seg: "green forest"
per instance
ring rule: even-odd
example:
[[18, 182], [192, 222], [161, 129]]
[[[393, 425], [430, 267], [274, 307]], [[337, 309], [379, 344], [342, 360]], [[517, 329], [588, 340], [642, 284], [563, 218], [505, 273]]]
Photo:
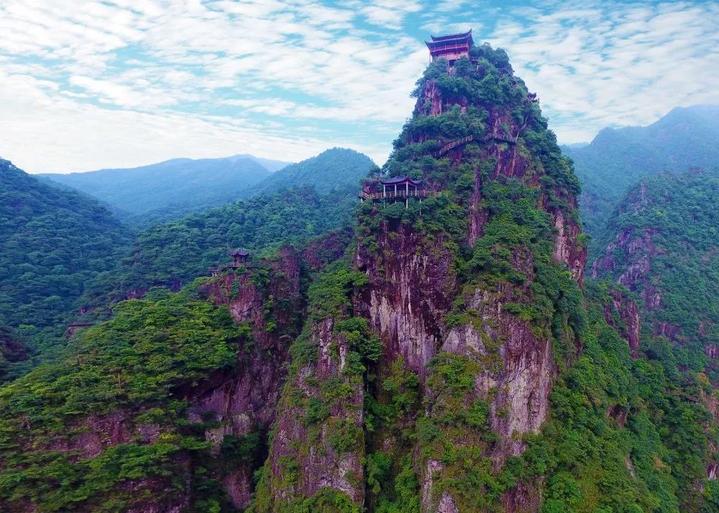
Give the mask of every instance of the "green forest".
[[[707, 117], [678, 110], [651, 129], [601, 132], [590, 146], [563, 152], [535, 96], [515, 73], [505, 50], [475, 44], [458, 60], [434, 59], [410, 93], [417, 103], [381, 169], [359, 152], [336, 148], [272, 172], [248, 165], [258, 176], [222, 205], [188, 211], [176, 198], [121, 221], [95, 197], [37, 179], [0, 159], [0, 511], [11, 513], [500, 513], [719, 513], [719, 266], [717, 246], [719, 183], [716, 165], [705, 170], [662, 169], [676, 160], [686, 132], [666, 144], [673, 121]], [[423, 193], [417, 197], [358, 202], [359, 188], [401, 176], [417, 179]], [[660, 138], [667, 150], [648, 165], [626, 160], [626, 147], [639, 147], [638, 158]], [[250, 257], [229, 267], [234, 248], [246, 248]]]

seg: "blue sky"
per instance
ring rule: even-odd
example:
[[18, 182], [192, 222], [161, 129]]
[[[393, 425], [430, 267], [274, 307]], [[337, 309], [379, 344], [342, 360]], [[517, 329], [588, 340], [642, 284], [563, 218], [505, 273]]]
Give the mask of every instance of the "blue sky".
[[588, 141], [603, 126], [649, 124], [676, 106], [719, 102], [719, 2], [564, 1], [560, 2], [400, 0], [317, 2], [302, 0], [281, 1], [35, 0], [2, 0], [0, 12], [0, 156], [29, 171], [70, 171], [139, 165], [175, 157], [208, 157], [247, 153], [283, 160], [299, 160], [336, 145], [364, 151], [381, 164], [414, 104], [409, 94], [429, 59], [423, 42], [429, 35], [472, 29], [477, 40], [507, 49], [516, 72], [538, 94], [544, 112], [562, 143]]

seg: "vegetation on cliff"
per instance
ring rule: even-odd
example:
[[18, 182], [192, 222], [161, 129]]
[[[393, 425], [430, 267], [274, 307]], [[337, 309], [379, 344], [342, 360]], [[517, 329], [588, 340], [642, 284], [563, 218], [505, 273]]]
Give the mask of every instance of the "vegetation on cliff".
[[[225, 259], [225, 249], [242, 245], [261, 253], [289, 240], [298, 242], [347, 222], [356, 210], [355, 236], [345, 256], [311, 275], [296, 262], [289, 266], [255, 265], [203, 279], [175, 294], [153, 289], [145, 299], [119, 303], [112, 319], [79, 334], [63, 360], [40, 367], [0, 390], [0, 505], [12, 511], [126, 511], [132, 507], [169, 511], [280, 513], [454, 513], [493, 512], [592, 513], [701, 513], [715, 510], [719, 491], [706, 472], [715, 465], [716, 429], [710, 413], [713, 374], [700, 355], [692, 338], [711, 337], [713, 318], [677, 318], [694, 315], [701, 305], [677, 288], [681, 279], [700, 279], [695, 261], [712, 258], [713, 212], [697, 216], [688, 205], [713, 198], [715, 183], [702, 187], [687, 176], [681, 188], [668, 177], [654, 189], [647, 187], [612, 220], [616, 232], [652, 236], [639, 255], [670, 255], [652, 266], [661, 276], [629, 282], [584, 282], [585, 245], [577, 209], [579, 186], [570, 161], [562, 155], [534, 97], [514, 74], [505, 53], [483, 44], [449, 67], [444, 60], [431, 64], [416, 86], [417, 105], [381, 172], [383, 177], [408, 175], [421, 180], [427, 193], [422, 202], [369, 201], [353, 210], [349, 188], [322, 197], [309, 190], [294, 190], [193, 216], [145, 232], [123, 266], [119, 296], [160, 285], [177, 287]], [[631, 337], [639, 327], [633, 302], [645, 296], [649, 284], [666, 308], [647, 311], [641, 352]], [[272, 410], [259, 428], [255, 410], [231, 407], [238, 389], [268, 392], [258, 401]], [[605, 275], [618, 279], [635, 253], [619, 241], [610, 250]], [[659, 204], [668, 198], [686, 206], [676, 218], [668, 215]], [[677, 350], [665, 341], [674, 320], [679, 330]], [[692, 256], [685, 270], [674, 276], [671, 261]]]
[[114, 267], [116, 260], [129, 243], [129, 234], [107, 210], [90, 198], [41, 183], [6, 161], [0, 160], [0, 326], [12, 326], [27, 339], [35, 337], [37, 345], [41, 346], [62, 333], [64, 324], [79, 305], [78, 299], [84, 293], [86, 284], [100, 274]]
[[716, 173], [692, 171], [679, 174], [665, 174], [646, 179], [630, 191], [612, 216], [600, 244], [604, 249], [595, 262], [592, 270], [596, 276], [618, 281], [635, 293], [641, 308], [644, 329], [643, 338], [646, 349], [664, 358], [661, 339], [676, 343], [671, 352], [674, 365], [696, 372], [706, 371], [713, 383], [719, 379], [718, 368], [711, 355], [711, 348], [719, 346], [719, 311], [715, 306], [719, 300], [719, 264], [716, 239], [719, 215], [715, 207], [719, 199], [719, 177]]
[[153, 287], [167, 287], [176, 289], [198, 276], [209, 274], [209, 268], [225, 264], [229, 261], [229, 251], [236, 247], [245, 247], [255, 255], [270, 252], [282, 245], [304, 243], [313, 238], [349, 224], [355, 200], [356, 188], [348, 188], [321, 195], [311, 188], [303, 187], [281, 191], [188, 216], [176, 221], [155, 226], [139, 234], [126, 257], [122, 258], [114, 271], [100, 276], [90, 284], [84, 298], [87, 305], [100, 306], [135, 295], [142, 294]]
[[[26, 502], [34, 504], [42, 511], [126, 511], [127, 505], [147, 499], [148, 494], [161, 491], [146, 489], [135, 493], [118, 485], [146, 478], [169, 476], [180, 472], [182, 464], [176, 457], [178, 453], [204, 450], [209, 446], [184, 416], [187, 403], [177, 392], [179, 386], [189, 386], [206, 377], [210, 371], [233, 365], [236, 350], [247, 332], [234, 324], [227, 310], [180, 294], [152, 299], [130, 301], [119, 305], [112, 320], [84, 331], [77, 340], [71, 353], [56, 363], [43, 365], [0, 390], [0, 504], [5, 511], [12, 511]], [[83, 433], [93, 433], [88, 439]]]
[[[576, 148], [565, 148], [565, 152], [572, 158], [584, 190], [581, 200], [582, 218], [589, 234], [594, 238], [602, 238], [605, 227], [614, 210], [628, 191], [644, 178], [667, 172], [683, 172], [693, 167], [714, 170], [719, 166], [719, 151], [715, 142], [719, 136], [719, 108], [715, 106], [677, 107], [650, 126], [642, 127], [610, 128], [600, 131], [591, 144]], [[603, 250], [600, 244], [592, 245], [593, 252]]]

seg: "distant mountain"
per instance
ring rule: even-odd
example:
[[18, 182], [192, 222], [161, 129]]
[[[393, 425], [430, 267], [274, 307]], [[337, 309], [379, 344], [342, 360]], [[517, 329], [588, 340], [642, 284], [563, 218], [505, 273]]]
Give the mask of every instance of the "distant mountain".
[[374, 164], [369, 157], [353, 150], [334, 148], [296, 164], [244, 155], [214, 159], [176, 159], [137, 168], [123, 169], [109, 169], [80, 173], [39, 175], [44, 179], [88, 194], [104, 203], [126, 223], [138, 226], [147, 226], [180, 218], [188, 213], [290, 188], [308, 186], [322, 193], [345, 187], [356, 187]]
[[249, 158], [254, 160], [271, 172], [275, 172], [286, 167], [292, 163], [290, 162], [282, 161], [263, 158], [257, 157], [247, 154], [242, 154], [235, 157], [244, 157]]
[[712, 169], [719, 167], [719, 106], [694, 106], [683, 108], [676, 108], [655, 123], [645, 127], [632, 127], [602, 130], [589, 145], [581, 147], [571, 146], [562, 148], [564, 152], [574, 160], [576, 173], [582, 183], [583, 191], [581, 202], [583, 220], [590, 235], [598, 237], [611, 212], [629, 188], [636, 184], [641, 178], [664, 171], [681, 172], [693, 167]]
[[209, 268], [228, 263], [230, 249], [242, 246], [251, 250], [253, 259], [257, 254], [287, 244], [300, 245], [315, 237], [349, 225], [357, 202], [357, 187], [347, 187], [325, 194], [319, 194], [313, 187], [301, 187], [260, 195], [254, 198], [188, 215], [178, 220], [153, 226], [138, 235], [128, 256], [122, 259], [114, 272], [101, 276], [90, 285], [83, 299], [87, 307], [102, 307], [128, 297], [142, 296], [150, 288], [158, 286], [176, 289], [197, 277], [209, 274]]
[[341, 148], [332, 148], [316, 156], [298, 163], [290, 165], [268, 177], [251, 190], [253, 195], [299, 186], [308, 186], [313, 187], [320, 193], [325, 193], [337, 189], [348, 187], [359, 187], [360, 180], [367, 176], [374, 163], [369, 157], [353, 150]]
[[47, 179], [89, 194], [120, 212], [122, 218], [131, 222], [141, 222], [144, 215], [154, 212], [155, 217], [167, 217], [167, 214], [158, 216], [158, 212], [168, 211], [170, 216], [177, 216], [191, 211], [219, 205], [236, 200], [250, 188], [270, 176], [272, 172], [285, 166], [283, 162], [261, 159], [248, 155], [238, 155], [233, 157], [210, 159], [176, 159], [136, 168], [120, 169], [107, 169], [80, 173], [40, 175]]
[[64, 190], [44, 183], [18, 169], [8, 161], [0, 159], [0, 326], [12, 327], [31, 337], [46, 328], [60, 327], [74, 309], [87, 281], [114, 266], [119, 254], [129, 243], [129, 234], [117, 219], [96, 201], [78, 193]]

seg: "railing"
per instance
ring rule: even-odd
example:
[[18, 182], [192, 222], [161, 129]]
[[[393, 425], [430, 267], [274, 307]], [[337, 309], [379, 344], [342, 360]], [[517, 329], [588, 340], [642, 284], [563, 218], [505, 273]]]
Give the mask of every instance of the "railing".
[[440, 157], [447, 153], [458, 146], [466, 144], [474, 140], [474, 135], [470, 135], [446, 144], [442, 147], [436, 152], [435, 152], [433, 156]]
[[418, 198], [424, 198], [436, 196], [439, 192], [420, 189], [416, 189], [407, 191], [403, 188], [396, 191], [392, 190], [388, 190], [385, 192], [380, 191], [378, 192], [370, 192], [362, 191], [360, 194], [360, 198], [364, 200], [375, 200], [405, 198], [417, 197]]
[[[441, 147], [438, 151], [432, 153], [433, 157], [437, 158], [441, 157], [450, 151], [460, 146], [467, 144], [476, 140], [475, 135], [470, 135], [450, 142]], [[508, 137], [490, 134], [480, 139], [481, 142], [495, 141], [510, 144], [516, 144], [516, 141]]]

